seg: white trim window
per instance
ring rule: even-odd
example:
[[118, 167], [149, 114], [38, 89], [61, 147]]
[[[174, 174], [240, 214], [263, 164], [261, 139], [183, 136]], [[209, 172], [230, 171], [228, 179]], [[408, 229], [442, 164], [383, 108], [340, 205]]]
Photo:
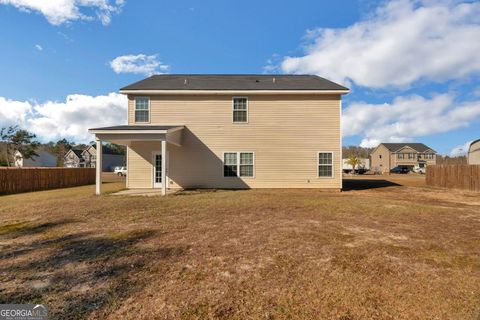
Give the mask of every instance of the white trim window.
[[146, 123], [150, 122], [150, 101], [149, 97], [135, 97], [135, 109], [134, 114], [136, 124], [137, 123]]
[[224, 152], [223, 157], [223, 173], [224, 177], [254, 177], [254, 152]]
[[233, 123], [248, 123], [248, 98], [244, 97], [233, 97], [232, 102], [232, 119]]
[[323, 178], [333, 178], [333, 152], [318, 152], [318, 177]]

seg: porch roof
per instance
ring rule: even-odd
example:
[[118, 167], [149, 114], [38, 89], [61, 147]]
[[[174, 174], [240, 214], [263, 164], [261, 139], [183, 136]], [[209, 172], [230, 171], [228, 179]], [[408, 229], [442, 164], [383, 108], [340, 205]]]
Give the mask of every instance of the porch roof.
[[175, 131], [183, 129], [185, 127], [182, 125], [120, 125], [116, 126], [111, 126], [107, 127], [93, 128], [89, 129], [89, 132], [94, 134], [101, 133], [136, 133], [137, 130], [140, 133], [166, 133]]
[[180, 146], [181, 144], [181, 136], [184, 126], [182, 125], [121, 125], [117, 126], [114, 126], [89, 129], [89, 133], [95, 134], [96, 138], [101, 140], [124, 145], [130, 145], [132, 141], [159, 141], [164, 140], [175, 145]]

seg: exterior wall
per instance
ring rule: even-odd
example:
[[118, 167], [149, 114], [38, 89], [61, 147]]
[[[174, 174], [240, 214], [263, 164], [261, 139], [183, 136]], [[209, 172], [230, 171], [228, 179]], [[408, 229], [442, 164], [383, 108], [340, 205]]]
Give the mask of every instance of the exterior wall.
[[[152, 96], [150, 102], [150, 124], [164, 124], [184, 125], [181, 148], [168, 143], [168, 176], [170, 180], [169, 187], [195, 188], [326, 188], [341, 189], [342, 171], [340, 132], [340, 95], [255, 95], [248, 95], [248, 124], [232, 124], [232, 96], [224, 95], [198, 96]], [[128, 149], [128, 188], [150, 188], [152, 184], [152, 151], [160, 151], [160, 142], [133, 142]], [[254, 152], [254, 178], [223, 177], [223, 152], [240, 151]], [[334, 178], [318, 178], [317, 156], [320, 151], [334, 152]], [[134, 106], [133, 97], [129, 96], [128, 124], [134, 125]]]
[[133, 142], [128, 148], [127, 183], [128, 183], [127, 188], [152, 188], [153, 182], [152, 183], [153, 171], [153, 156], [152, 152], [160, 150], [160, 140], [158, 143], [154, 142]]
[[371, 154], [370, 156], [371, 160], [371, 170], [380, 172], [385, 173], [390, 171], [392, 163], [390, 162], [394, 160], [392, 160], [390, 155], [391, 155], [390, 151], [384, 146], [383, 145], [379, 145]]
[[476, 140], [478, 141], [475, 141], [470, 145], [468, 157], [468, 164], [472, 165], [477, 164], [475, 165], [480, 165], [480, 140]]

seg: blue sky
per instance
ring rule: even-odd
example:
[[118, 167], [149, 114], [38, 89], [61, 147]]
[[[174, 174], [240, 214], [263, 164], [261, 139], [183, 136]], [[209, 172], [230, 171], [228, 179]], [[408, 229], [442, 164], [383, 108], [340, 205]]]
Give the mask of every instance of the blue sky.
[[115, 93], [119, 88], [155, 72], [188, 73], [313, 73], [347, 85], [353, 90], [344, 99], [344, 144], [371, 146], [381, 141], [421, 141], [446, 154], [480, 136], [480, 3], [451, 1], [277, 1], [191, 1], [93, 0], [82, 6], [79, 0], [55, 0], [51, 5], [34, 0], [0, 0], [0, 69], [3, 77], [0, 83], [0, 126], [18, 123], [37, 133], [40, 139], [45, 141], [65, 136], [76, 141], [90, 140], [85, 130], [93, 124], [105, 125], [125, 122], [125, 98]]

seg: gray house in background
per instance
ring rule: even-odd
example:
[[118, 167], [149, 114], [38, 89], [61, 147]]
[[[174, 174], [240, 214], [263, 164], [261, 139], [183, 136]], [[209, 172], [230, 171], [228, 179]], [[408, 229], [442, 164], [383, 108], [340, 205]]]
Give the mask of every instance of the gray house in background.
[[[86, 168], [96, 168], [96, 150], [94, 145], [88, 147], [83, 150], [79, 149], [72, 149], [65, 155], [64, 162], [64, 167], [79, 168], [79, 167]], [[121, 166], [125, 166], [125, 155], [114, 153], [106, 147], [104, 147], [103, 152], [102, 171], [113, 171], [115, 167]]]
[[15, 166], [18, 167], [56, 167], [57, 163], [56, 156], [46, 151], [41, 150], [37, 150], [36, 152], [38, 156], [34, 156], [29, 159], [25, 159], [22, 154], [17, 150], [14, 155], [15, 161]]

